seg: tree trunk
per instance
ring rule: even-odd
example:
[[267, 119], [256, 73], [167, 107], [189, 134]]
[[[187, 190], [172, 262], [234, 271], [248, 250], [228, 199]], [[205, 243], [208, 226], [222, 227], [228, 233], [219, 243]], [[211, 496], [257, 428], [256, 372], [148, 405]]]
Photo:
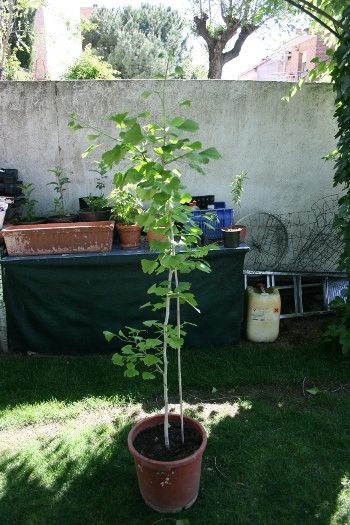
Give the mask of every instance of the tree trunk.
[[221, 47], [220, 42], [216, 42], [213, 46], [208, 46], [209, 56], [209, 64], [208, 79], [222, 79], [223, 62], [222, 45]]

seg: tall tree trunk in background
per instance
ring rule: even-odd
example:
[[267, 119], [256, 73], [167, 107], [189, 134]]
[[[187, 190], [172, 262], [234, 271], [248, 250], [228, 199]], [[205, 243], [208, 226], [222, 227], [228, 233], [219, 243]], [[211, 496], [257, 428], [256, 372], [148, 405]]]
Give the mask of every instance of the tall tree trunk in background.
[[[200, 15], [194, 17], [194, 21], [198, 35], [204, 39], [207, 45], [209, 56], [209, 64], [208, 79], [221, 79], [223, 66], [230, 61], [238, 56], [244, 43], [248, 36], [258, 29], [259, 26], [249, 25], [235, 19], [229, 15], [222, 17], [227, 28], [221, 27], [214, 31], [211, 27], [207, 25], [208, 16], [205, 12]], [[237, 38], [232, 49], [228, 51], [224, 52], [224, 50], [229, 41], [237, 35]]]

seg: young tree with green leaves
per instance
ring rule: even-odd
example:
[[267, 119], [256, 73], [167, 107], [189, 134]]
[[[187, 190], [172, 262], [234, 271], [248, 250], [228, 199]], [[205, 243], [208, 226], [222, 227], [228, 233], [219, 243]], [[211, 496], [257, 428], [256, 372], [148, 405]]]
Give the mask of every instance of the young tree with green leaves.
[[187, 44], [187, 37], [185, 33], [186, 24], [177, 11], [169, 8], [147, 4], [142, 4], [140, 8], [129, 6], [123, 8], [111, 9], [104, 8], [96, 9], [89, 20], [96, 26], [88, 31], [83, 31], [84, 45], [90, 44], [95, 51], [112, 65], [112, 67], [121, 72], [121, 78], [154, 78], [158, 72], [164, 68], [164, 59], [159, 58], [160, 53], [173, 56], [171, 66], [182, 62], [189, 51]]

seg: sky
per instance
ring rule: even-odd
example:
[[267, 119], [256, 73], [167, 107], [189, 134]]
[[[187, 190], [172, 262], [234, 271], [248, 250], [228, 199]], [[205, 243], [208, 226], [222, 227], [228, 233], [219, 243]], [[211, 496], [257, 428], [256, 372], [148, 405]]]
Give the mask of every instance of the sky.
[[[292, 35], [286, 33], [281, 35], [277, 30], [271, 30], [266, 37], [266, 31], [259, 33], [259, 29], [257, 32], [250, 35], [243, 45], [240, 55], [235, 59], [224, 66], [222, 78], [227, 80], [236, 79], [239, 74], [249, 69], [258, 64], [265, 58], [272, 54], [273, 50], [279, 47], [285, 40], [289, 39]], [[132, 5], [138, 8], [142, 3], [161, 4], [172, 7], [177, 10], [184, 16], [188, 7], [188, 0], [85, 0], [60, 0], [60, 4], [75, 5], [82, 7], [91, 7], [96, 4], [100, 7], [104, 6], [108, 8], [115, 7], [120, 7], [124, 5]], [[194, 64], [204, 64], [207, 68], [207, 55], [201, 43], [204, 40], [200, 38], [194, 38], [190, 40], [193, 48]]]

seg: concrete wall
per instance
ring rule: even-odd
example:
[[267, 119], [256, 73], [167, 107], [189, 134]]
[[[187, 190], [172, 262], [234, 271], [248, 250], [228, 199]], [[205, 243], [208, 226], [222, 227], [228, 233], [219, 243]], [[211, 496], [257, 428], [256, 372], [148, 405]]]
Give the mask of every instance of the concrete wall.
[[[177, 114], [176, 101], [193, 100], [190, 110], [182, 109], [183, 114], [199, 122], [201, 129], [194, 139], [202, 141], [204, 147], [215, 146], [225, 158], [208, 166], [206, 177], [185, 171], [185, 183], [194, 195], [214, 194], [216, 199], [226, 201], [228, 206], [232, 206], [229, 185], [232, 175], [247, 170], [249, 178], [245, 184], [241, 210], [235, 210], [236, 219], [254, 211], [264, 211], [279, 214], [310, 209], [315, 201], [335, 193], [332, 184], [333, 167], [331, 162], [326, 162], [321, 158], [335, 148], [336, 123], [332, 118], [334, 111], [334, 96], [331, 85], [322, 84], [308, 85], [288, 103], [280, 101], [291, 86], [287, 83], [236, 81], [170, 81], [168, 88], [168, 107]], [[68, 206], [72, 212], [78, 209], [78, 197], [95, 192], [95, 176], [90, 171], [103, 149], [84, 159], [81, 154], [91, 144], [86, 141], [84, 130], [73, 133], [68, 128], [69, 114], [75, 112], [82, 120], [113, 133], [113, 122], [103, 120], [105, 116], [128, 110], [131, 114], [149, 109], [159, 116], [157, 96], [142, 102], [139, 96], [143, 91], [161, 87], [155, 80], [120, 80], [113, 81], [33, 82], [0, 82], [0, 167], [18, 168], [22, 181], [35, 183], [39, 213], [52, 212], [54, 193], [52, 186], [45, 186], [53, 177], [47, 170], [60, 163], [73, 182], [66, 192]]]

